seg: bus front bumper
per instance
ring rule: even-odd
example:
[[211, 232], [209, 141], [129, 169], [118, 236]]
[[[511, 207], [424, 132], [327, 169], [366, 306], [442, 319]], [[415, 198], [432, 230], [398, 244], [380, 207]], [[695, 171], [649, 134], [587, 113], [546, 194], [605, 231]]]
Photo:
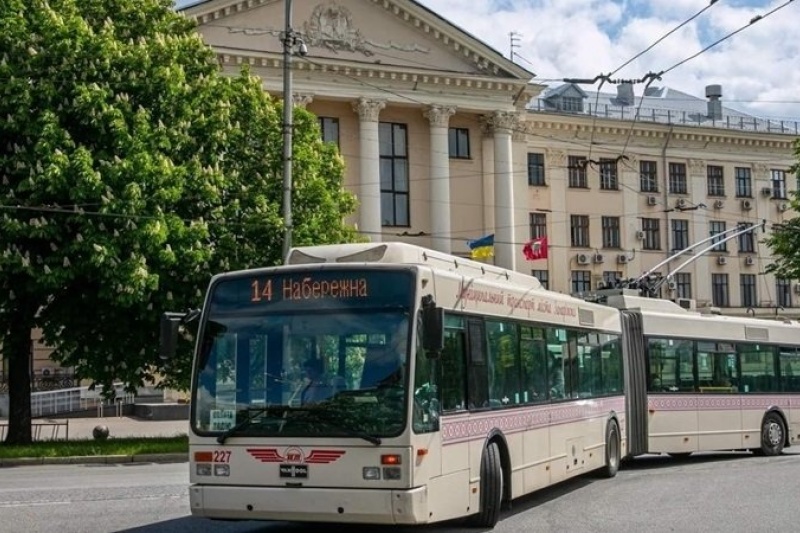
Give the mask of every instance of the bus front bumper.
[[426, 486], [407, 490], [374, 490], [356, 489], [255, 487], [192, 485], [190, 489], [190, 506], [193, 515], [207, 518], [237, 520], [266, 520], [387, 524], [413, 524], [428, 523], [429, 519]]

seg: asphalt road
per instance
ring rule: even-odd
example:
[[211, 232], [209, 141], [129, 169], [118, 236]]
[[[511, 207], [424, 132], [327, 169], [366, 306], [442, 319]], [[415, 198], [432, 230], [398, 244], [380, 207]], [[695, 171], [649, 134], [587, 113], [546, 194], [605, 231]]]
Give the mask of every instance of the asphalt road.
[[[512, 510], [504, 512], [495, 531], [499, 533], [549, 533], [692, 532], [749, 533], [763, 531], [796, 531], [800, 520], [800, 449], [778, 457], [768, 458], [739, 454], [708, 454], [677, 461], [668, 457], [642, 457], [623, 468], [614, 480], [581, 477], [515, 501]], [[112, 532], [141, 533], [174, 532], [197, 533], [316, 532], [322, 529], [319, 525], [243, 522], [215, 522], [189, 517], [187, 489], [188, 479], [187, 464], [145, 464], [119, 465], [62, 465], [7, 468], [0, 470], [0, 532], [95, 533]], [[400, 533], [421, 529], [341, 526], [325, 525], [324, 531], [334, 533], [357, 533], [389, 530]], [[447, 533], [465, 531], [466, 527], [458, 522], [421, 528], [427, 532]]]

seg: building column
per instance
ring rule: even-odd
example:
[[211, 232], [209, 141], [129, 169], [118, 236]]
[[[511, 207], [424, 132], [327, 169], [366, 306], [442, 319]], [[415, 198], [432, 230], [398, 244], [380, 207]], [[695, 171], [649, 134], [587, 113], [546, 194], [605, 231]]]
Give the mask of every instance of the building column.
[[379, 113], [385, 106], [385, 101], [371, 100], [363, 97], [352, 104], [354, 111], [359, 115], [359, 143], [360, 153], [358, 196], [359, 204], [359, 231], [374, 242], [380, 242], [382, 232], [381, 209], [379, 137]]
[[433, 249], [449, 254], [452, 250], [450, 190], [449, 153], [449, 142], [448, 133], [449, 119], [455, 112], [455, 107], [432, 105], [422, 114], [430, 121], [430, 197], [431, 241]]
[[[684, 272], [693, 273], [692, 282], [692, 300], [711, 302], [711, 261], [717, 259], [712, 255], [706, 254], [706, 258], [700, 259], [689, 265]], [[691, 203], [698, 205], [707, 195], [706, 160], [690, 159], [688, 163], [688, 173], [687, 177]], [[692, 215], [691, 223], [694, 233], [694, 238], [690, 235], [690, 243], [699, 241], [710, 236], [709, 222], [706, 209], [696, 209], [685, 213]], [[678, 266], [688, 258], [688, 256], [680, 256], [677, 261], [672, 262], [668, 267], [673, 268]], [[672, 217], [667, 213], [667, 224]], [[671, 227], [667, 227], [667, 232], [671, 232]], [[733, 281], [731, 274], [728, 281]], [[668, 254], [674, 253], [670, 250], [667, 250]], [[674, 248], [674, 243], [671, 244], [670, 248]], [[727, 244], [731, 246], [731, 240]], [[667, 243], [672, 240], [668, 238]], [[727, 225], [728, 230], [731, 225]], [[702, 247], [694, 252], [698, 252]], [[704, 247], [711, 243], [707, 243]]]
[[518, 114], [511, 112], [497, 112], [492, 114], [489, 120], [493, 128], [494, 147], [495, 203], [495, 264], [514, 271], [516, 264], [514, 250], [515, 219], [514, 214], [513, 175], [512, 134], [518, 123]]

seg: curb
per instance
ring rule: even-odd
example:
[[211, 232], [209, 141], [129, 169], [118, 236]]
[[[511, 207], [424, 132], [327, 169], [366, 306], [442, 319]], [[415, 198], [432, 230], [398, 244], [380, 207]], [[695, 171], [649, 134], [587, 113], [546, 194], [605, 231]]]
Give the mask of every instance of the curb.
[[24, 458], [0, 459], [0, 468], [28, 466], [51, 465], [98, 464], [154, 463], [162, 464], [188, 462], [188, 454], [180, 453], [164, 454], [115, 455], [56, 457]]

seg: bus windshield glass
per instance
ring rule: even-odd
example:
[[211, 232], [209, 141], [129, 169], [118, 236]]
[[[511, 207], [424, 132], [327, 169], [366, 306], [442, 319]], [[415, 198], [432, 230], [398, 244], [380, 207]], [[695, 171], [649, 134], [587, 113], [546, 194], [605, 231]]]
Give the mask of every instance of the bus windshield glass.
[[254, 274], [221, 279], [212, 289], [195, 368], [192, 424], [199, 434], [234, 436], [324, 437], [359, 437], [371, 440], [400, 435], [405, 425], [405, 415], [410, 319], [414, 279], [410, 271], [337, 270], [307, 272]]

